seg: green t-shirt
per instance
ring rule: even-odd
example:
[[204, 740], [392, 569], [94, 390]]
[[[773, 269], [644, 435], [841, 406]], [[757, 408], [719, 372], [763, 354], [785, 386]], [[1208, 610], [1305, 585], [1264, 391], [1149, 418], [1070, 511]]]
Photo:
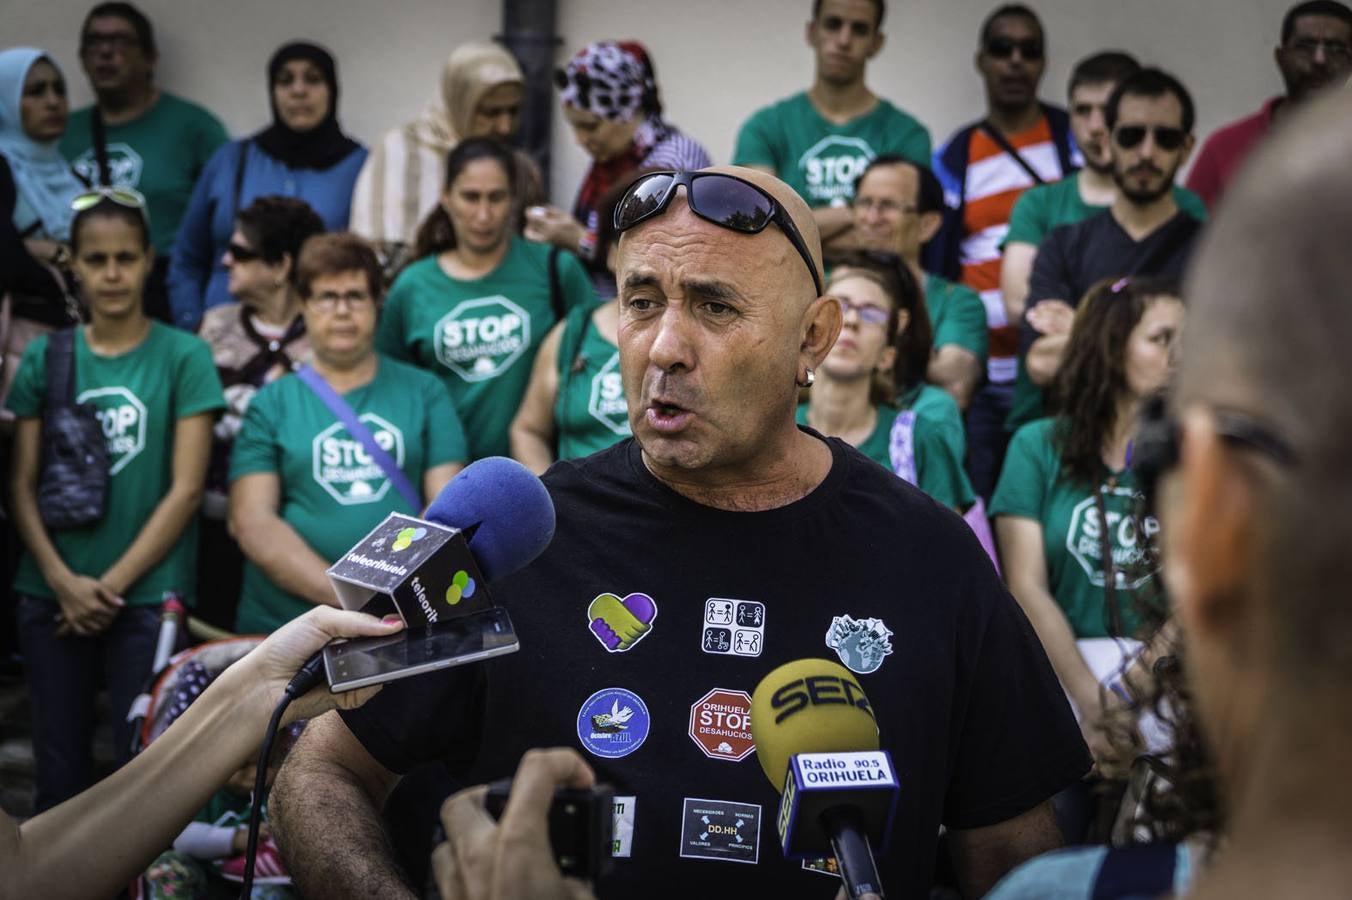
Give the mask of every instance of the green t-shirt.
[[[279, 477], [282, 492], [278, 513], [319, 556], [333, 563], [392, 511], [418, 516], [422, 510], [411, 508], [383, 472], [299, 376], [290, 373], [264, 386], [251, 401], [233, 450], [230, 480], [254, 473], [273, 473]], [[427, 372], [381, 357], [374, 379], [342, 396], [416, 489], [421, 492], [425, 470], [438, 465], [467, 460], [465, 432], [443, 385]], [[246, 561], [236, 625], [238, 633], [269, 633], [310, 608], [312, 604], [279, 588], [256, 566]]]
[[[1003, 241], [1003, 246], [1015, 242], [1040, 245], [1050, 232], [1060, 226], [1079, 223], [1109, 207], [1088, 204], [1080, 197], [1078, 173], [1052, 183], [1036, 186], [1025, 191], [1020, 195], [1010, 214], [1008, 231]], [[1173, 197], [1178, 207], [1200, 221], [1206, 222], [1207, 215], [1204, 204], [1195, 193], [1176, 184], [1172, 189]]]
[[[203, 107], [162, 91], [155, 104], [132, 122], [106, 126], [106, 142], [111, 183], [132, 186], [146, 197], [154, 250], [162, 256], [171, 252], [181, 219], [202, 169], [215, 150], [228, 141], [228, 134], [220, 121]], [[99, 175], [92, 138], [92, 106], [72, 112], [59, 146], [61, 152], [88, 182], [97, 184]]]
[[[1014, 242], [1040, 245], [1050, 232], [1058, 227], [1078, 223], [1105, 210], [1106, 206], [1089, 205], [1082, 200], [1078, 187], [1078, 176], [1071, 176], [1050, 184], [1041, 185], [1025, 191], [1016, 202], [1010, 217], [1009, 230], [1004, 240], [1004, 245]], [[1018, 362], [1011, 408], [1005, 423], [1006, 430], [1011, 432], [1044, 415], [1044, 391], [1031, 381], [1021, 356]], [[1171, 191], [1178, 207], [1204, 223], [1207, 217], [1205, 206], [1195, 193], [1176, 184]]]
[[[177, 420], [224, 407], [223, 391], [207, 344], [199, 338], [154, 321], [146, 337], [136, 348], [116, 356], [95, 355], [89, 348], [82, 328], [75, 330], [76, 402], [94, 405], [106, 439], [110, 471], [103, 519], [89, 527], [50, 532], [62, 560], [74, 573], [98, 578], [123, 555], [171, 487], [175, 430]], [[123, 593], [128, 605], [159, 605], [166, 591], [174, 591], [192, 602], [196, 581], [197, 532], [195, 515], [166, 555]], [[41, 417], [45, 404], [47, 336], [40, 337], [28, 344], [6, 405], [20, 418]], [[13, 586], [16, 592], [47, 598], [55, 597], [30, 554], [23, 554]]]
[[[473, 280], [454, 279], [445, 274], [434, 255], [413, 263], [400, 274], [391, 289], [378, 327], [376, 346], [381, 352], [432, 371], [442, 379], [465, 426], [472, 459], [509, 453], [508, 429], [525, 393], [537, 348], [556, 320], [550, 298], [547, 246], [515, 237], [501, 264], [486, 276]], [[562, 252], [557, 261], [562, 304], [565, 310], [596, 303], [590, 278], [576, 257]]]
[[623, 392], [618, 347], [601, 336], [592, 319], [593, 308], [578, 307], [568, 312], [560, 342], [557, 363], [559, 386], [554, 410], [557, 433], [559, 459], [574, 459], [600, 451], [631, 435], [626, 400]]
[[882, 98], [870, 112], [840, 126], [829, 122], [817, 111], [804, 91], [756, 111], [740, 128], [732, 161], [737, 165], [769, 167], [814, 207], [833, 205], [835, 201], [847, 202], [853, 198], [855, 182], [871, 160], [883, 154], [897, 154], [922, 165], [929, 165], [932, 147], [928, 130], [911, 116]]
[[[1035, 520], [1041, 525], [1046, 557], [1049, 591], [1065, 614], [1076, 638], [1109, 637], [1100, 518], [1092, 487], [1069, 480], [1062, 472], [1061, 458], [1052, 438], [1058, 419], [1043, 418], [1026, 425], [1013, 435], [990, 507], [991, 516], [1017, 516]], [[1104, 468], [1104, 481], [1097, 488], [1104, 500], [1115, 572], [1116, 598], [1126, 636], [1135, 636], [1138, 627], [1137, 594], [1147, 588], [1158, 566], [1154, 537], [1159, 527], [1153, 516], [1145, 519], [1146, 536], [1139, 535], [1133, 511], [1139, 495], [1131, 469], [1110, 475]]]
[[984, 372], [988, 354], [988, 329], [985, 308], [979, 296], [970, 288], [927, 272], [923, 288], [934, 337], [933, 344], [936, 351], [942, 346], [953, 344], [968, 350], [976, 355]]
[[[898, 415], [908, 409], [916, 412], [912, 439], [917, 486], [943, 505], [957, 509], [966, 509], [974, 500], [974, 493], [962, 465], [965, 453], [965, 438], [961, 416], [956, 403], [946, 391], [926, 383], [903, 397], [902, 409], [879, 405], [876, 424], [872, 433], [855, 449], [893, 472], [890, 454], [891, 431]], [[807, 424], [808, 404], [800, 404], [795, 417], [799, 424]]]

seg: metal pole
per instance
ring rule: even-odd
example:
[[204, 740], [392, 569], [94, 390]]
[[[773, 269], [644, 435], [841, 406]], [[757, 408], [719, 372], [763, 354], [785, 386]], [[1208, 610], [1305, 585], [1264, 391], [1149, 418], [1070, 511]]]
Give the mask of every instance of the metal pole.
[[553, 75], [555, 50], [562, 41], [556, 33], [557, 0], [503, 0], [503, 33], [497, 37], [517, 58], [525, 77], [525, 88], [521, 116], [519, 144], [539, 165], [544, 184], [545, 195], [549, 197], [552, 129], [554, 98]]

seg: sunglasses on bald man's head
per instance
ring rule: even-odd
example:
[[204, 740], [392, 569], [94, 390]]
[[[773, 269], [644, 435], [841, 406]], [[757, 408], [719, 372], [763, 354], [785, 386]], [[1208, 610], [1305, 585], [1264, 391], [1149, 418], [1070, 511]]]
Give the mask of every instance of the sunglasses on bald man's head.
[[1143, 142], [1147, 132], [1153, 132], [1155, 144], [1162, 150], [1171, 151], [1179, 149], [1185, 140], [1186, 134], [1182, 128], [1166, 126], [1123, 125], [1113, 131], [1113, 139], [1121, 149], [1133, 149]]
[[818, 296], [823, 294], [821, 278], [803, 237], [789, 216], [771, 195], [749, 181], [725, 173], [668, 171], [648, 174], [635, 181], [614, 209], [613, 224], [616, 232], [621, 233], [666, 211], [679, 186], [686, 186], [688, 207], [700, 218], [732, 231], [752, 235], [759, 233], [772, 222], [777, 225], [797, 251], [811, 274]]

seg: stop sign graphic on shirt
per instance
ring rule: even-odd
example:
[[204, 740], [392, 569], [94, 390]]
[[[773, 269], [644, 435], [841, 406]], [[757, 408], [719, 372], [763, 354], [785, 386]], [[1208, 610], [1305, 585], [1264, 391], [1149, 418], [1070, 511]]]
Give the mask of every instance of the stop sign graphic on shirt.
[[688, 735], [709, 758], [738, 762], [744, 759], [755, 749], [751, 734], [751, 696], [744, 691], [713, 689], [692, 705]]

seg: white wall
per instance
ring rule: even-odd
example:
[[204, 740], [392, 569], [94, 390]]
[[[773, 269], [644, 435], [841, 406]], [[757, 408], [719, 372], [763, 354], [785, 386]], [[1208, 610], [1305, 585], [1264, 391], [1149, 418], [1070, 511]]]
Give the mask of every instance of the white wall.
[[[497, 32], [502, 22], [498, 0], [136, 0], [154, 21], [161, 50], [160, 84], [212, 108], [235, 134], [255, 131], [268, 119], [264, 68], [272, 50], [287, 40], [303, 37], [328, 46], [338, 59], [342, 94], [340, 118], [348, 132], [365, 142], [417, 113], [434, 94], [441, 60], [460, 41]], [[754, 108], [808, 85], [813, 61], [802, 35], [811, 0], [559, 0], [560, 62], [586, 40], [633, 37], [646, 42], [654, 59], [670, 119], [704, 144], [717, 162], [729, 160], [737, 126]], [[1049, 63], [1042, 95], [1062, 104], [1068, 71], [1077, 58], [1104, 47], [1122, 48], [1176, 73], [1195, 95], [1199, 135], [1252, 110], [1282, 87], [1271, 56], [1283, 13], [1295, 0], [1032, 0], [1048, 28]], [[982, 111], [981, 87], [971, 64], [979, 22], [998, 0], [892, 0], [884, 27], [889, 42], [870, 69], [870, 85], [929, 126], [936, 142]], [[71, 0], [0, 0], [0, 44], [33, 44], [51, 51], [68, 72], [74, 104], [88, 103], [90, 95], [77, 62], [78, 27], [88, 3]], [[554, 199], [568, 207], [586, 164], [561, 118], [555, 115]]]

